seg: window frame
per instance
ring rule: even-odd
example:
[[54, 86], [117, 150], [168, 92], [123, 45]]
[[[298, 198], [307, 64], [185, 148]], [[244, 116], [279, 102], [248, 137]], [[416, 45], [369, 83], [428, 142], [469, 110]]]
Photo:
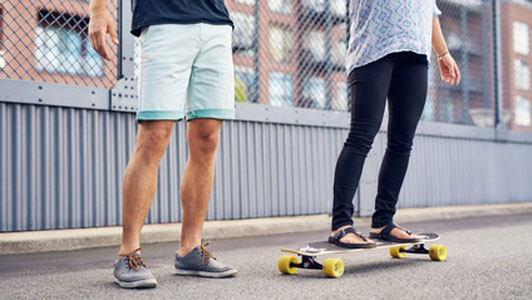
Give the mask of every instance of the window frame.
[[[46, 72], [50, 74], [67, 74], [71, 76], [78, 76], [94, 78], [101, 78], [105, 77], [105, 64], [103, 58], [92, 49], [88, 36], [88, 29], [89, 17], [73, 14], [69, 14], [47, 9], [40, 9], [37, 13], [37, 25], [35, 28], [35, 38], [34, 43], [37, 44], [37, 39], [42, 39], [38, 35], [37, 31], [39, 27], [44, 33], [47, 30], [65, 30], [70, 33], [74, 30], [79, 38], [79, 55], [80, 65], [79, 69], [74, 72], [62, 71], [55, 67], [51, 70], [44, 66], [42, 68], [38, 67], [39, 61], [35, 52], [39, 50], [36, 46], [33, 53], [36, 61], [34, 67], [38, 72]], [[94, 65], [88, 66], [88, 59], [98, 58], [99, 70], [94, 71]]]

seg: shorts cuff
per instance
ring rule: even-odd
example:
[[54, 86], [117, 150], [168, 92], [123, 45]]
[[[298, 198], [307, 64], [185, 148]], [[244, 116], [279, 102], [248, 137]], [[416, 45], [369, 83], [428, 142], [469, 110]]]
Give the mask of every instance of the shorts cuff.
[[233, 109], [203, 109], [199, 110], [196, 110], [187, 112], [187, 120], [190, 120], [198, 118], [208, 118], [226, 120], [230, 120], [235, 119], [235, 110]]
[[144, 111], [138, 111], [137, 114], [137, 121], [148, 120], [172, 120], [177, 121], [184, 118], [184, 113], [181, 111], [173, 111], [151, 110], [146, 110]]

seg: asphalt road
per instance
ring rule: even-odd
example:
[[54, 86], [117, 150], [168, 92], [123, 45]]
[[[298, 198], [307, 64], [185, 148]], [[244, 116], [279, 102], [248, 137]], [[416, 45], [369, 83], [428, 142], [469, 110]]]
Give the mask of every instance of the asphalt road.
[[[297, 247], [304, 246], [305, 242], [323, 239], [328, 232], [314, 232], [303, 234], [291, 234], [212, 241], [210, 248], [219, 260], [231, 263], [240, 270], [238, 276], [230, 279], [207, 279], [172, 275], [175, 245], [170, 243], [143, 246], [143, 254], [150, 268], [160, 283], [156, 289], [144, 290], [122, 290], [112, 282], [112, 265], [117, 248], [106, 248], [54, 253], [0, 256], [0, 299], [204, 299], [532, 299], [532, 215], [523, 215], [465, 219], [439, 222], [402, 224], [416, 231], [439, 231], [443, 236], [439, 243], [445, 244], [449, 252], [447, 262], [433, 262], [427, 256], [410, 254], [404, 259], [392, 259], [385, 250], [364, 251], [348, 255], [340, 255], [346, 266], [345, 275], [339, 279], [324, 278], [321, 271], [299, 270], [297, 275], [280, 275], [276, 266], [281, 246]], [[368, 228], [359, 228], [365, 232]]]

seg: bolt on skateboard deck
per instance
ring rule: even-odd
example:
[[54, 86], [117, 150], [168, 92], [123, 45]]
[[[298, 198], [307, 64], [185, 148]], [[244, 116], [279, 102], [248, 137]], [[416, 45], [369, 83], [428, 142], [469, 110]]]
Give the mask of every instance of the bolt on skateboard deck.
[[[433, 233], [420, 233], [416, 235], [424, 237], [421, 241], [409, 243], [398, 243], [374, 240], [378, 245], [373, 248], [364, 248], [350, 249], [340, 247], [325, 241], [310, 243], [305, 247], [294, 249], [283, 248], [281, 251], [287, 253], [296, 254], [297, 256], [282, 256], [278, 262], [278, 269], [283, 274], [295, 274], [298, 268], [307, 269], [315, 269], [322, 270], [325, 276], [333, 278], [338, 278], [342, 276], [344, 271], [344, 265], [342, 260], [337, 258], [326, 258], [322, 265], [315, 260], [317, 256], [340, 254], [348, 254], [356, 252], [383, 249], [389, 249], [389, 254], [394, 258], [402, 258], [406, 256], [406, 253], [421, 254], [428, 254], [431, 259], [435, 261], [444, 261], [447, 255], [447, 251], [444, 245], [432, 244], [429, 249], [425, 248], [426, 244], [436, 241], [440, 238], [439, 234]], [[298, 256], [301, 257], [301, 262], [298, 262]]]

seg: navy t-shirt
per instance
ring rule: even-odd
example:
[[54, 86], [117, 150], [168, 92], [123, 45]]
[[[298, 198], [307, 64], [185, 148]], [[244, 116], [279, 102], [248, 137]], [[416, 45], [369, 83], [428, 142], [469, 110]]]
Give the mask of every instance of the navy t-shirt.
[[164, 24], [184, 24], [205, 23], [217, 25], [233, 25], [227, 9], [223, 0], [131, 0], [133, 13], [131, 33], [136, 36], [139, 36], [143, 28], [151, 25]]

